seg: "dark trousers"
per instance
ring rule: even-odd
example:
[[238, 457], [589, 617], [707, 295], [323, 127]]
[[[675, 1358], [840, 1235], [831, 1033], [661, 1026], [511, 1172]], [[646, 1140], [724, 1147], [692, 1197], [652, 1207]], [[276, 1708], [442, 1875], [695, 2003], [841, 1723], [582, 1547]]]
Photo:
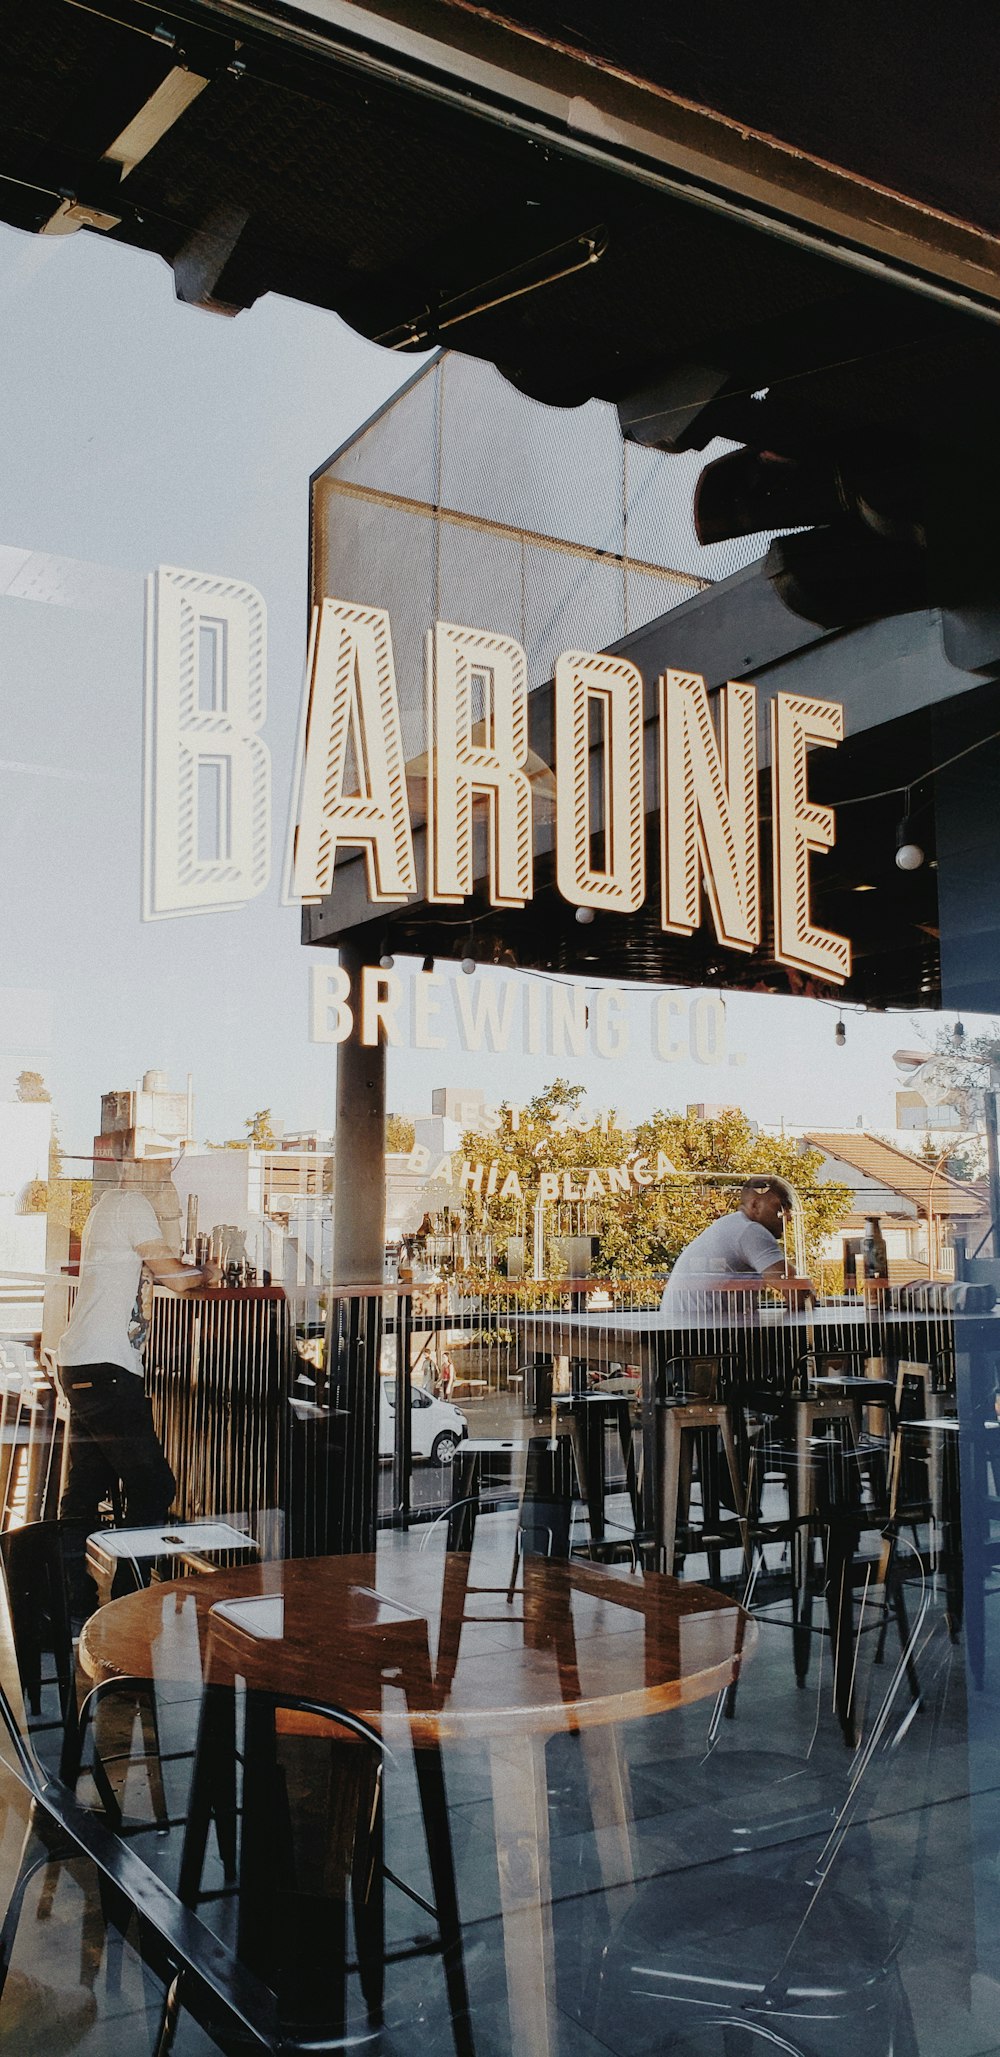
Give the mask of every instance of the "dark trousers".
[[59, 1380], [70, 1409], [70, 1457], [67, 1484], [60, 1503], [60, 1518], [84, 1525], [87, 1533], [100, 1526], [100, 1503], [108, 1497], [116, 1481], [120, 1481], [125, 1517], [130, 1526], [161, 1526], [167, 1518], [177, 1485], [161, 1448], [141, 1377], [115, 1364], [59, 1367]]

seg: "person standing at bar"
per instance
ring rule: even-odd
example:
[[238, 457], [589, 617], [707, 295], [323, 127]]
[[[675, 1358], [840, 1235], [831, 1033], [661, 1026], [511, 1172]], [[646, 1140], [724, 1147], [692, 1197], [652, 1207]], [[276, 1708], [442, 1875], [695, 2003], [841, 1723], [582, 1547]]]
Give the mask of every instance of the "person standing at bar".
[[60, 1505], [60, 1518], [89, 1533], [100, 1525], [100, 1504], [119, 1482], [126, 1519], [131, 1526], [161, 1526], [169, 1512], [177, 1485], [158, 1439], [145, 1389], [141, 1347], [146, 1335], [139, 1297], [144, 1266], [159, 1284], [181, 1297], [220, 1283], [219, 1269], [211, 1262], [200, 1269], [185, 1267], [166, 1241], [152, 1204], [138, 1188], [144, 1167], [133, 1159], [123, 1161], [119, 1188], [105, 1192], [90, 1212], [83, 1231], [78, 1292], [70, 1321], [57, 1348], [59, 1381], [70, 1410], [69, 1474]]

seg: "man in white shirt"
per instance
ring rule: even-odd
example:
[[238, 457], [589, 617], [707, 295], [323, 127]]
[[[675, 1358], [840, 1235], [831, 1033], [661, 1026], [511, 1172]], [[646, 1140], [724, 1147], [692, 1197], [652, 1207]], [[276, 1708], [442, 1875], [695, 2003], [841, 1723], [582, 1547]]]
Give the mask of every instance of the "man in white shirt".
[[82, 1236], [79, 1287], [70, 1322], [58, 1346], [59, 1379], [70, 1409], [70, 1457], [68, 1481], [60, 1505], [60, 1518], [95, 1529], [99, 1526], [99, 1508], [116, 1481], [120, 1481], [126, 1518], [131, 1526], [160, 1525], [167, 1519], [176, 1484], [157, 1437], [144, 1387], [141, 1345], [146, 1330], [137, 1306], [144, 1265], [157, 1283], [182, 1296], [221, 1282], [218, 1267], [187, 1268], [169, 1248], [151, 1203], [131, 1181], [142, 1169], [127, 1162], [123, 1167], [123, 1184], [101, 1196], [89, 1216]]
[[792, 1199], [790, 1190], [780, 1178], [762, 1175], [748, 1180], [741, 1190], [739, 1210], [714, 1221], [689, 1244], [675, 1262], [661, 1299], [661, 1312], [681, 1323], [702, 1326], [732, 1319], [732, 1299], [720, 1287], [720, 1281], [732, 1281], [745, 1276], [756, 1277], [762, 1283], [790, 1276], [779, 1235], [785, 1217], [791, 1213]]

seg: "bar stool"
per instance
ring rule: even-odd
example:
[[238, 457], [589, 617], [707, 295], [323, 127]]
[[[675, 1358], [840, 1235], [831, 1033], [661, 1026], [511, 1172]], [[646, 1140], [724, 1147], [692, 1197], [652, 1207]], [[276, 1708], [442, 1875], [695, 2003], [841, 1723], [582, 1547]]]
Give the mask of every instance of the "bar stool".
[[[448, 1510], [447, 1550], [451, 1552], [472, 1550], [477, 1518], [485, 1506], [482, 1481], [484, 1460], [492, 1460], [494, 1466], [511, 1459], [527, 1447], [522, 1439], [466, 1439], [459, 1444], [453, 1461], [452, 1474], [456, 1495]], [[511, 1485], [507, 1490], [491, 1499], [489, 1505], [498, 1505], [517, 1497]]]
[[[211, 1609], [198, 1737], [178, 1886], [180, 1900], [193, 1909], [222, 1895], [204, 1883], [207, 1838], [220, 1791], [228, 1795], [236, 1765], [234, 1703], [237, 1679], [243, 1686], [242, 1804], [237, 1812], [237, 1953], [264, 1973], [282, 1997], [318, 2016], [315, 2048], [345, 2029], [347, 1899], [353, 1904], [358, 1975], [372, 2025], [382, 2022], [385, 1963], [384, 1881], [388, 1881], [436, 1924], [437, 1936], [390, 1952], [393, 1961], [432, 1950], [442, 1957], [456, 2057], [475, 2057], [441, 1748], [434, 1737], [421, 1738], [414, 1750], [414, 1765], [434, 1900], [429, 1902], [385, 1864], [382, 1775], [386, 1749], [381, 1737], [364, 1719], [338, 1707], [274, 1686], [282, 1669], [287, 1597], [268, 1593]], [[358, 1608], [375, 1612], [371, 1625], [351, 1624], [352, 1681], [367, 1676], [366, 1695], [377, 1705], [385, 1682], [427, 1706], [432, 1699], [427, 1621], [398, 1608], [399, 1620], [379, 1623], [380, 1595], [358, 1589]], [[303, 1750], [315, 1761], [317, 1746], [328, 1756], [327, 1813], [318, 1808], [314, 1765], [291, 1767], [282, 1758]]]
[[[756, 1537], [782, 1535], [791, 1539], [793, 1557], [791, 1586], [793, 1655], [797, 1685], [805, 1686], [814, 1632], [812, 1613], [814, 1593], [814, 1558], [817, 1544], [822, 1552], [822, 1581], [833, 1660], [833, 1697], [845, 1740], [852, 1747], [856, 1739], [853, 1683], [854, 1591], [859, 1582], [882, 1584], [879, 1655], [890, 1610], [895, 1615], [903, 1649], [910, 1643], [905, 1602], [896, 1566], [893, 1540], [884, 1545], [880, 1559], [857, 1558], [861, 1532], [876, 1519], [865, 1510], [862, 1486], [865, 1456], [857, 1426], [854, 1397], [812, 1393], [791, 1399], [779, 1420], [777, 1440], [762, 1439], [771, 1471], [784, 1471], [788, 1501], [787, 1521], [756, 1525]], [[910, 1657], [906, 1670], [915, 1700], [920, 1695], [916, 1671]]]
[[[891, 1517], [896, 1517], [901, 1501], [905, 1504], [910, 1496], [904, 1493], [903, 1464], [904, 1447], [901, 1428], [921, 1422], [936, 1422], [955, 1413], [953, 1396], [938, 1388], [934, 1366], [927, 1362], [899, 1360], [895, 1389], [896, 1433], [894, 1437], [889, 1484], [889, 1509]], [[927, 1472], [927, 1501], [935, 1528], [940, 1531], [946, 1524], [944, 1468], [942, 1460], [942, 1438], [932, 1435], [928, 1439], [925, 1461]], [[920, 1461], [910, 1446], [906, 1456], [914, 1462]]]
[[557, 1418], [566, 1421], [572, 1443], [577, 1472], [588, 1511], [592, 1542], [603, 1543], [606, 1530], [606, 1431], [609, 1424], [616, 1428], [625, 1468], [626, 1485], [632, 1509], [634, 1527], [638, 1529], [640, 1520], [630, 1401], [624, 1394], [582, 1393], [555, 1398]]
[[678, 1527], [688, 1528], [694, 1462], [697, 1457], [702, 1504], [701, 1548], [708, 1553], [711, 1573], [717, 1581], [721, 1572], [721, 1506], [719, 1490], [719, 1447], [724, 1455], [745, 1563], [749, 1572], [746, 1495], [739, 1465], [729, 1406], [721, 1401], [699, 1399], [688, 1401], [664, 1401], [657, 1406], [660, 1533], [656, 1538], [658, 1568], [672, 1575], [676, 1559]]
[[101, 1593], [102, 1601], [109, 1596], [119, 1568], [127, 1569], [137, 1590], [148, 1582], [141, 1567], [166, 1562], [170, 1568], [167, 1575], [174, 1576], [178, 1564], [191, 1571], [209, 1573], [220, 1569], [219, 1560], [241, 1560], [259, 1553], [257, 1538], [222, 1520], [168, 1524], [161, 1526], [103, 1528], [90, 1534], [86, 1541], [87, 1569]]

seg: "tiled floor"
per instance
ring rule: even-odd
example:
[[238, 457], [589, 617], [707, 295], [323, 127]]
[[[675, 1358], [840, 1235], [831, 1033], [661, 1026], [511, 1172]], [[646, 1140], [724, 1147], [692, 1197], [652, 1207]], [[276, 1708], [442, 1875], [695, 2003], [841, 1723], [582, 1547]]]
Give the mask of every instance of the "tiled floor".
[[[556, 1967], [556, 2057], [758, 2057], [769, 2048], [814, 2057], [1000, 2057], [1000, 1753], [971, 1745], [962, 1643], [951, 1642], [936, 1598], [920, 1663], [926, 1707], [861, 1780], [846, 1833], [817, 1897], [816, 1865], [853, 1768], [830, 1705], [829, 1656], [818, 1638], [806, 1688], [796, 1689], [788, 1628], [765, 1621], [732, 1718], [709, 1747], [710, 1704], [696, 1704], [619, 1731], [630, 1785], [635, 1885], [605, 1890], [576, 1736], [557, 1736], [547, 1750]], [[140, 2057], [153, 2046], [161, 1997], [130, 1946], [106, 1948], [95, 1893], [78, 1865], [42, 1872], [29, 1888], [13, 1961], [15, 1973], [40, 1981], [37, 1995], [15, 1977], [0, 2007], [0, 2049], [14, 2057], [55, 2057], [62, 2048], [93, 2057]], [[447, 1753], [449, 1805], [477, 2057], [510, 2057], [510, 2038], [488, 1764], [471, 1746]], [[453, 2049], [440, 1961], [426, 1956], [389, 1966], [384, 2057], [445, 2057]], [[430, 1886], [413, 1767], [401, 1760], [388, 1774], [387, 1862], [425, 1894]], [[889, 1684], [897, 1647], [891, 1630], [884, 1665], [874, 1664], [875, 1634], [862, 1638], [857, 1690], [873, 1722]], [[6, 1889], [16, 1872], [23, 1822], [18, 1792], [9, 1780], [1, 1793], [0, 1868]], [[391, 1945], [429, 1934], [431, 1923], [390, 1886], [386, 1905]], [[486, 1563], [508, 1559], [510, 1526], [501, 1515], [479, 1526]], [[177, 1837], [144, 1837], [144, 1851], [171, 1883], [176, 1879]], [[191, 1704], [162, 1710], [164, 1746], [191, 1738]], [[176, 2041], [177, 2057], [196, 2057], [217, 2047], [187, 2018]], [[999, 1666], [975, 1700], [975, 1733], [990, 1735]], [[893, 1730], [910, 1704], [904, 1687], [893, 1708]], [[135, 1778], [135, 1806], [148, 1804], [144, 1780]], [[419, 1548], [413, 1539], [390, 1539], [387, 1548]], [[170, 1772], [179, 1801], [185, 1771]]]

